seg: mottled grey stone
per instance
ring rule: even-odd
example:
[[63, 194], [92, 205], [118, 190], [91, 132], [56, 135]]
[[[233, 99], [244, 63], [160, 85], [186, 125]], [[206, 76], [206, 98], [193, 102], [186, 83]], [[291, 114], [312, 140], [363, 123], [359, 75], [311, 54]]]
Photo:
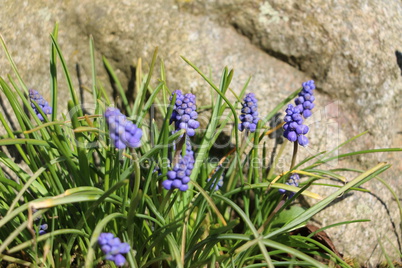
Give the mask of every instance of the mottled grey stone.
[[[339, 128], [339, 142], [345, 134], [349, 138], [365, 130], [369, 130], [369, 135], [339, 151], [339, 153], [372, 148], [402, 147], [402, 82], [394, 51], [402, 48], [402, 37], [400, 33], [402, 22], [402, 3], [398, 1], [269, 1], [237, 0], [205, 1], [200, 0], [182, 4], [184, 9], [193, 14], [209, 16], [222, 24], [233, 25], [240, 34], [247, 36], [251, 42], [272, 56], [286, 62], [314, 78], [321, 93], [328, 95], [330, 99], [334, 100], [339, 110], [333, 119]], [[384, 257], [377, 242], [378, 237], [383, 242], [387, 253], [397, 258], [397, 251], [390, 246], [390, 240], [396, 247], [400, 240], [400, 217], [395, 201], [386, 188], [373, 181], [364, 186], [373, 191], [372, 195], [357, 193], [322, 212], [316, 219], [325, 224], [357, 218], [371, 218], [371, 223], [349, 225], [328, 230], [345, 255], [354, 256], [376, 265]], [[353, 162], [344, 161], [332, 167], [346, 166], [367, 168], [385, 160], [395, 166], [382, 176], [395, 191], [398, 197], [402, 195], [402, 188], [400, 184], [402, 165], [400, 161], [400, 153], [382, 154], [355, 157]], [[327, 117], [316, 118], [314, 125], [319, 128]], [[312, 188], [325, 196], [326, 189]], [[355, 209], [366, 205], [367, 209]], [[314, 135], [312, 130], [309, 135]]]

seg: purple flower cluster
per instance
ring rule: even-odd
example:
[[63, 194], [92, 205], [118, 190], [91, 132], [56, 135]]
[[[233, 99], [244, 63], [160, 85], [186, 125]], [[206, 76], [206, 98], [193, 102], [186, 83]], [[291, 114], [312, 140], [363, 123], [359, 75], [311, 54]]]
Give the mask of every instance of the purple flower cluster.
[[31, 106], [41, 121], [44, 121], [44, 119], [40, 112], [37, 109], [34, 103], [35, 102], [42, 110], [44, 114], [51, 114], [52, 112], [52, 107], [50, 107], [48, 103], [37, 91], [33, 89], [29, 89], [29, 97], [31, 102]]
[[304, 118], [306, 118], [306, 119], [312, 115], [311, 111], [314, 107], [315, 106], [313, 102], [314, 102], [315, 98], [313, 94], [313, 90], [315, 89], [315, 85], [313, 80], [309, 80], [309, 81], [302, 83], [302, 90], [299, 94], [298, 96], [295, 100], [295, 102], [297, 106], [301, 112]]
[[119, 109], [111, 107], [108, 107], [104, 115], [109, 128], [109, 135], [113, 142], [115, 147], [119, 149], [124, 149], [127, 147], [136, 148], [140, 146], [141, 144], [142, 130], [133, 123], [131, 121], [127, 120], [126, 116], [121, 113]]
[[254, 93], [248, 93], [243, 100], [241, 112], [241, 114], [238, 118], [242, 121], [238, 125], [239, 131], [248, 130], [251, 132], [255, 132], [257, 125], [258, 121], [259, 121], [257, 109], [257, 100]]
[[[42, 215], [39, 216], [35, 218], [34, 219], [35, 222], [38, 222], [34, 224], [36, 225], [34, 226], [38, 226], [39, 225], [38, 234], [41, 235], [45, 234], [47, 229], [48, 229], [48, 224], [45, 223], [41, 224], [40, 223], [44, 222], [46, 221], [42, 220]], [[33, 214], [37, 212], [39, 210], [35, 209], [32, 209], [32, 212]]]
[[303, 124], [303, 117], [306, 118], [310, 117], [312, 115], [311, 111], [314, 107], [314, 103], [315, 98], [312, 91], [316, 88], [313, 80], [302, 83], [302, 89], [295, 101], [296, 106], [289, 104], [286, 110], [286, 115], [284, 119], [285, 123], [283, 127], [284, 131], [283, 136], [292, 142], [298, 141], [301, 146], [307, 146], [309, 142], [307, 137], [303, 136], [309, 132], [309, 127]]
[[[298, 187], [299, 185], [300, 176], [296, 173], [293, 173], [286, 182], [285, 184], [292, 186]], [[292, 198], [293, 197], [295, 193], [293, 192], [286, 191], [285, 189], [279, 189], [279, 191], [281, 194], [285, 194], [290, 198]]]
[[295, 107], [291, 104], [289, 104], [287, 109], [286, 110], [286, 115], [284, 119], [285, 123], [283, 127], [284, 131], [283, 136], [292, 142], [298, 141], [298, 143], [302, 146], [306, 146], [309, 142], [307, 137], [303, 136], [308, 133], [309, 129], [308, 126], [304, 125], [303, 123], [303, 119], [301, 113], [301, 112], [298, 106]]
[[114, 261], [117, 266], [121, 266], [125, 264], [126, 260], [124, 256], [121, 254], [125, 254], [130, 251], [130, 247], [128, 243], [122, 243], [119, 238], [115, 237], [112, 233], [101, 233], [99, 237], [98, 238], [98, 243], [105, 254], [106, 255], [105, 259], [107, 260]]
[[45, 234], [47, 229], [48, 229], [48, 224], [44, 223], [46, 224], [41, 224], [39, 227], [39, 235], [41, 235]]
[[[194, 166], [194, 153], [191, 147], [190, 137], [195, 135], [195, 131], [200, 125], [197, 120], [198, 116], [196, 109], [196, 96], [190, 93], [183, 94], [181, 90], [176, 90], [171, 94], [170, 101], [176, 95], [173, 111], [170, 119], [170, 123], [175, 122], [175, 131], [183, 129], [185, 130], [187, 135], [185, 136], [186, 148], [184, 156], [180, 155], [176, 164], [174, 165], [173, 170], [168, 171], [166, 175], [167, 179], [162, 182], [162, 186], [167, 190], [178, 189], [185, 192], [188, 188], [188, 184], [190, 180], [190, 176]], [[174, 150], [176, 148], [174, 144]]]
[[175, 189], [179, 189], [181, 191], [186, 191], [188, 188], [188, 182], [190, 182], [190, 176], [194, 166], [194, 153], [191, 147], [190, 140], [186, 139], [186, 153], [184, 156], [180, 156], [178, 163], [174, 166], [173, 170], [167, 172], [167, 179], [162, 182], [162, 186], [167, 190]]
[[[211, 189], [215, 190], [216, 191], [217, 191], [222, 187], [224, 182], [223, 179], [223, 174], [218, 178], [218, 182], [217, 183], [216, 182], [216, 180], [214, 180], [211, 186]], [[206, 181], [208, 182], [212, 179], [210, 178]], [[217, 184], [215, 185], [215, 183]], [[214, 188], [214, 184], [215, 186]]]
[[195, 131], [200, 125], [196, 119], [198, 118], [198, 114], [196, 111], [196, 98], [194, 94], [188, 93], [183, 95], [181, 90], [175, 90], [171, 95], [170, 99], [171, 101], [175, 93], [176, 95], [176, 100], [174, 105], [174, 109], [170, 119], [170, 123], [175, 122], [175, 126], [176, 130], [185, 129], [188, 136], [195, 136]]

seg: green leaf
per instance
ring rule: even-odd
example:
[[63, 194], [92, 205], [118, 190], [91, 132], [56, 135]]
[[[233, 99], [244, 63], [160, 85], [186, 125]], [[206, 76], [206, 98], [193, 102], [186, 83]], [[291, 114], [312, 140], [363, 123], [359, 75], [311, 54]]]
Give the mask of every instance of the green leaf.
[[[276, 216], [272, 222], [272, 225], [273, 227], [278, 226], [282, 226], [296, 218], [304, 212], [305, 212], [306, 209], [303, 208], [298, 206], [292, 206], [288, 209], [286, 209], [284, 210]], [[296, 228], [305, 224], [308, 221], [306, 221], [295, 227]]]
[[349, 188], [354, 187], [362, 181], [365, 180], [370, 179], [381, 173], [391, 166], [384, 163], [380, 163], [373, 168], [365, 172], [354, 179], [341, 188], [330, 195], [316, 204], [312, 207], [308, 209], [298, 217], [293, 220], [281, 228], [272, 232], [263, 238], [269, 238], [281, 233], [286, 232], [290, 230], [309, 219], [323, 209], [335, 199], [349, 189]]
[[[67, 65], [60, 48], [55, 37], [52, 35], [50, 35], [52, 40], [52, 43], [54, 46], [61, 62], [66, 80], [67, 80], [67, 84], [69, 89], [72, 100], [75, 107], [80, 107], [76, 92], [75, 91], [70, 74], [68, 70]], [[79, 116], [83, 116], [82, 111], [80, 108], [76, 110]]]

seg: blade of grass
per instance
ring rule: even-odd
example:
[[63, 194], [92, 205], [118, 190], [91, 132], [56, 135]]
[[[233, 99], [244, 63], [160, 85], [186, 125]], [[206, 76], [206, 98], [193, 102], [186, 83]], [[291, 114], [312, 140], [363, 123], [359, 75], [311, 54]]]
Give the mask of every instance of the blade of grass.
[[360, 220], [346, 221], [340, 222], [325, 226], [325, 227], [320, 228], [314, 232], [310, 233], [307, 237], [311, 237], [318, 233], [323, 231], [327, 229], [342, 225], [350, 224], [353, 223], [366, 222], [370, 222], [371, 220], [366, 219], [362, 219]]
[[308, 209], [298, 217], [281, 228], [280, 228], [263, 237], [267, 239], [276, 235], [287, 231], [298, 225], [303, 222], [309, 219], [314, 215], [323, 209], [335, 199], [350, 188], [353, 187], [362, 181], [368, 178], [372, 178], [381, 173], [391, 166], [385, 163], [380, 163], [371, 169], [361, 174], [341, 188], [322, 200], [312, 207]]
[[[86, 154], [85, 141], [85, 137], [83, 133], [81, 132], [74, 132], [75, 140], [75, 149], [78, 153], [79, 171], [82, 176], [77, 177], [75, 181], [79, 187], [85, 185], [85, 181], [89, 178], [89, 170], [88, 168], [89, 164], [88, 159]], [[77, 117], [77, 113], [71, 113], [72, 112], [69, 113], [73, 128], [75, 129], [81, 126], [80, 125], [80, 124]], [[74, 104], [71, 100], [69, 101], [68, 102], [68, 110], [71, 111], [74, 109]]]
[[142, 122], [145, 117], [146, 114], [153, 104], [155, 100], [156, 96], [163, 87], [163, 85], [164, 84], [160, 83], [151, 94], [151, 95], [146, 103], [143, 108], [137, 119], [138, 124], [138, 128], [142, 126]]
[[[236, 115], [236, 111], [235, 108], [232, 104], [226, 97], [223, 93], [226, 90], [217, 88], [215, 84], [198, 69], [195, 65], [185, 58], [186, 57], [181, 56], [182, 59], [201, 75], [204, 80], [215, 90], [226, 103], [230, 108], [233, 114], [234, 118], [234, 125], [237, 126], [238, 124], [238, 119]], [[206, 156], [206, 149], [209, 147], [205, 145], [207, 144], [202, 144], [197, 156], [197, 158], [191, 175], [192, 181], [197, 176], [202, 163]], [[203, 139], [203, 143], [210, 140], [216, 127], [217, 119], [213, 114], [207, 130], [205, 134]], [[239, 140], [237, 127], [235, 131], [235, 138], [236, 144], [239, 144]], [[237, 158], [239, 163], [239, 174], [242, 174], [242, 170], [240, 160], [240, 158]], [[237, 145], [236, 149], [237, 155], [240, 155], [239, 148]], [[227, 87], [229, 86], [228, 83], [222, 83]]]
[[226, 221], [222, 215], [219, 211], [214, 202], [208, 194], [197, 182], [193, 181], [191, 182], [195, 187], [199, 192], [200, 192], [211, 207], [212, 209], [220, 220], [225, 227], [227, 225]]
[[45, 141], [41, 140], [31, 139], [19, 138], [9, 139], [11, 138], [7, 138], [5, 139], [1, 139], [0, 142], [0, 146], [8, 145], [25, 144], [37, 145], [39, 146], [50, 147], [49, 143]]
[[[52, 112], [51, 121], [55, 121], [58, 113], [57, 114], [58, 109], [57, 100], [58, 92], [57, 71], [57, 52], [55, 47], [53, 43], [52, 43], [51, 47], [51, 51], [50, 56], [51, 54], [50, 63], [51, 87], [51, 102]], [[58, 23], [56, 23], [54, 27], [52, 35], [53, 35], [56, 41], [57, 41], [58, 37]]]
[[356, 155], [373, 153], [384, 152], [402, 152], [402, 148], [381, 148], [379, 149], [373, 149], [358, 151], [343, 154], [337, 155], [339, 156], [330, 157], [320, 161], [321, 162], [325, 163], [335, 159], [338, 159]]
[[[7, 133], [10, 138], [15, 139], [15, 135], [6, 121], [2, 113], [0, 113], [0, 120], [2, 123]], [[17, 144], [15, 146], [26, 164], [29, 166], [31, 161], [29, 160], [27, 155], [25, 151], [23, 150], [21, 145]], [[2, 140], [5, 138], [1, 138], [0, 140]]]
[[[37, 238], [37, 242], [45, 241], [50, 238], [56, 236], [60, 235], [73, 234], [79, 235], [85, 237], [89, 237], [89, 235], [84, 232], [80, 230], [74, 229], [59, 229], [61, 230], [56, 230], [50, 233], [48, 233], [41, 235]], [[15, 253], [30, 247], [32, 246], [34, 242], [33, 240], [29, 240], [29, 241], [24, 242], [14, 247], [9, 249], [7, 252], [10, 254]]]
[[[272, 110], [262, 119], [261, 126], [264, 126], [277, 112], [283, 108], [286, 104], [294, 99], [301, 90], [303, 88], [300, 88], [292, 93], [286, 98], [282, 101]], [[260, 140], [264, 137], [264, 133], [260, 136]]]
[[[64, 73], [70, 93], [73, 103], [75, 107], [80, 107], [78, 99], [72, 83], [71, 77], [66, 64], [64, 57], [58, 44], [55, 37], [52, 35], [50, 35], [51, 39], [52, 39], [52, 43], [56, 49], [58, 55], [62, 65]], [[82, 110], [80, 109], [75, 110], [78, 112], [78, 116], [83, 116]]]
[[[224, 196], [228, 197], [236, 194], [240, 192], [245, 191], [245, 192], [252, 189], [266, 189], [270, 187], [278, 189], [283, 189], [294, 192], [298, 192], [301, 188], [280, 183], [275, 183], [265, 182], [263, 183], [251, 184], [245, 185], [241, 187], [235, 188], [235, 189], [225, 193]], [[309, 191], [304, 191], [300, 194], [313, 198], [318, 199], [323, 199], [320, 195], [313, 193]]]
[[265, 246], [276, 249], [282, 250], [282, 251], [295, 256], [310, 263], [313, 267], [322, 268], [326, 268], [328, 267], [324, 264], [301, 252], [285, 245], [272, 240], [267, 239], [263, 239], [262, 242], [263, 242]]
[[267, 251], [266, 247], [263, 245], [262, 240], [260, 235], [251, 221], [240, 207], [239, 207], [231, 200], [223, 196], [213, 194], [213, 197], [215, 197], [222, 200], [230, 206], [236, 211], [246, 224], [252, 233], [253, 233], [255, 244], [258, 244], [261, 251], [264, 256], [265, 260], [266, 261], [269, 268], [273, 268], [274, 267]]
[[[7, 215], [9, 215], [14, 208], [15, 207], [22, 196], [28, 189], [33, 182], [48, 168], [48, 166], [64, 161], [65, 159], [64, 157], [61, 157], [54, 159], [48, 164], [47, 164], [36, 171], [31, 177], [24, 185], [15, 198], [11, 204], [6, 214]], [[46, 194], [46, 189], [40, 185], [41, 184], [36, 183], [35, 188], [37, 188], [41, 189], [41, 192], [45, 192]], [[61, 189], [58, 190], [63, 190], [62, 186], [60, 184]]]
[[33, 265], [33, 264], [27, 261], [16, 258], [15, 257], [2, 254], [0, 254], [0, 259], [10, 263], [17, 264], [29, 267], [32, 267]]
[[[297, 236], [298, 239], [302, 240], [307, 241], [314, 244], [318, 246], [322, 249], [328, 254], [330, 255], [337, 260], [338, 263], [342, 264], [342, 268], [343, 267], [353, 268], [351, 266], [347, 264], [344, 260], [333, 252], [333, 251], [322, 244], [315, 240], [314, 239], [302, 236]], [[324, 267], [326, 267], [325, 265]]]
[[[141, 112], [142, 107], [140, 107], [144, 104], [147, 90], [150, 82], [155, 65], [157, 57], [158, 49], [158, 47], [156, 47], [153, 54], [151, 63], [149, 71], [147, 77], [146, 81], [143, 86], [142, 89], [138, 92], [139, 94], [134, 104], [133, 110], [136, 114], [140, 114]], [[134, 114], [131, 114], [131, 116], [134, 116]]]
[[22, 87], [26, 94], [28, 94], [28, 90], [21, 76], [20, 75], [15, 63], [11, 56], [11, 55], [9, 52], [3, 37], [0, 33], [0, 41], [3, 48], [14, 72], [18, 79]]
[[116, 86], [123, 103], [124, 106], [127, 112], [127, 113], [131, 115], [132, 113], [131, 107], [129, 106], [127, 96], [126, 98], [126, 93], [123, 88], [117, 76], [107, 58], [103, 56], [102, 58], [103, 60], [104, 65], [106, 69], [112, 78]]

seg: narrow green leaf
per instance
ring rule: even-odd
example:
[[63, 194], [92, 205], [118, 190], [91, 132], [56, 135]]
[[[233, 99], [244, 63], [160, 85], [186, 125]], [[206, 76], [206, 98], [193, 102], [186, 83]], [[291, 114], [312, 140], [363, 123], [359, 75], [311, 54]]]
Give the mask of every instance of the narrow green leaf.
[[[58, 114], [58, 109], [57, 100], [58, 92], [57, 71], [57, 51], [55, 46], [52, 42], [50, 57], [50, 64], [51, 86], [51, 100], [52, 114], [51, 121], [55, 121]], [[58, 23], [56, 23], [52, 34], [53, 35], [55, 40], [57, 41], [58, 37]]]
[[19, 72], [13, 59], [12, 58], [10, 53], [9, 52], [3, 37], [0, 33], [0, 41], [3, 48], [10, 63], [12, 68], [20, 83], [25, 93], [28, 94], [28, 90]]
[[52, 44], [53, 44], [56, 50], [62, 65], [64, 73], [70, 93], [74, 106], [74, 107], [79, 108], [75, 110], [78, 114], [78, 116], [83, 116], [81, 108], [80, 108], [78, 99], [74, 87], [72, 83], [71, 77], [69, 72], [63, 55], [55, 37], [52, 35], [50, 35], [52, 40]]
[[319, 202], [312, 207], [307, 210], [298, 217], [291, 222], [279, 229], [272, 232], [264, 237], [266, 239], [287, 231], [298, 225], [303, 222], [309, 219], [323, 209], [330, 203], [340, 195], [350, 188], [355, 186], [362, 181], [368, 178], [371, 178], [375, 176], [389, 168], [391, 166], [384, 163], [380, 163], [373, 168], [365, 172], [357, 177], [335, 192]]
[[45, 141], [41, 140], [31, 139], [19, 138], [9, 139], [11, 138], [7, 138], [5, 139], [1, 139], [0, 142], [0, 146], [9, 145], [24, 144], [28, 144], [42, 146], [49, 147], [49, 143]]
[[103, 60], [104, 65], [106, 69], [112, 78], [114, 82], [122, 100], [124, 106], [128, 114], [131, 115], [132, 113], [131, 107], [129, 106], [127, 96], [126, 98], [126, 93], [121, 84], [120, 81], [117, 76], [107, 58], [103, 56], [102, 58]]

